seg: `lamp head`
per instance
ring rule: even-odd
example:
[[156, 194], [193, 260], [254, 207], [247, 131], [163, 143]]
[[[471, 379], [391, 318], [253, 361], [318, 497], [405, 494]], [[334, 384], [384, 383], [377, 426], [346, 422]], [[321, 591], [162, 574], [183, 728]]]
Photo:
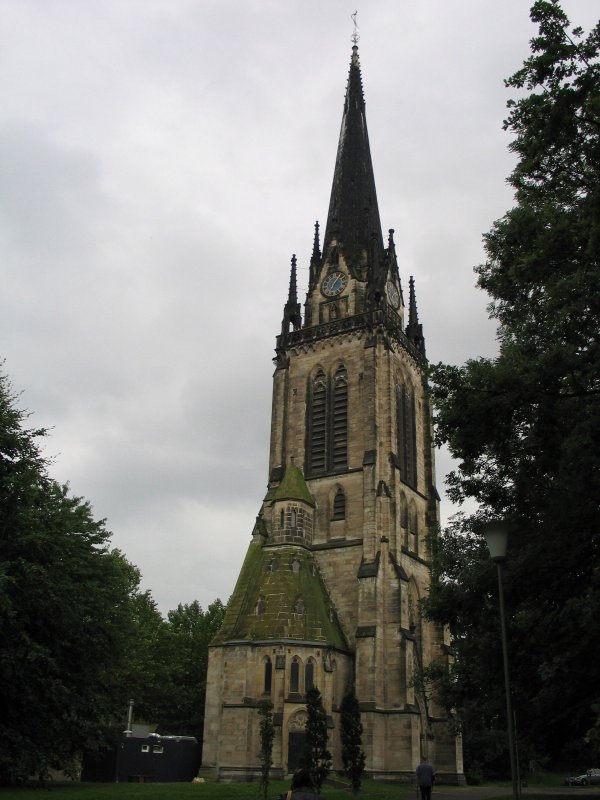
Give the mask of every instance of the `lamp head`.
[[508, 533], [508, 525], [505, 520], [493, 520], [483, 523], [482, 530], [485, 537], [490, 554], [491, 559], [496, 562], [502, 562], [506, 560], [506, 556]]

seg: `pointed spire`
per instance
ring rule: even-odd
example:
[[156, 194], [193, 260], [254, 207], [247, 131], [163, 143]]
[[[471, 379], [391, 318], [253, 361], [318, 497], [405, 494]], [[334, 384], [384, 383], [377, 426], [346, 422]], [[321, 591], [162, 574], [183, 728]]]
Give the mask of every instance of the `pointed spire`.
[[403, 309], [404, 307], [404, 298], [401, 279], [398, 268], [394, 236], [395, 230], [391, 227], [388, 231], [388, 244], [387, 253], [388, 263], [392, 272], [397, 277], [400, 297], [400, 304]]
[[415, 290], [414, 285], [414, 278], [410, 275], [409, 282], [409, 319], [406, 331], [407, 336], [425, 356], [425, 343], [421, 324], [419, 324]]
[[296, 276], [297, 264], [296, 256], [297, 255], [293, 254], [291, 260], [290, 281], [289, 285], [288, 300], [288, 304], [292, 305], [293, 304], [297, 303], [297, 274]]
[[319, 234], [319, 230], [320, 226], [317, 220], [315, 223], [315, 229], [313, 247], [312, 255], [311, 259], [311, 263], [320, 261], [321, 256]]
[[282, 334], [288, 333], [290, 324], [292, 324], [295, 331], [301, 327], [301, 308], [297, 298], [296, 254], [293, 254], [291, 260], [290, 280], [289, 284], [288, 299], [284, 307], [284, 314], [282, 322]]
[[315, 221], [315, 228], [312, 253], [310, 263], [310, 281], [311, 287], [317, 279], [321, 261], [320, 241], [319, 232], [319, 222]]
[[[368, 265], [371, 280], [375, 277], [379, 264], [371, 262], [374, 257], [378, 262], [384, 249], [367, 128], [364, 97], [357, 44], [352, 47], [352, 54], [328, 215], [322, 251], [327, 254], [334, 238], [338, 241], [340, 253], [344, 256], [352, 271], [358, 271]], [[375, 246], [372, 254], [372, 238]]]

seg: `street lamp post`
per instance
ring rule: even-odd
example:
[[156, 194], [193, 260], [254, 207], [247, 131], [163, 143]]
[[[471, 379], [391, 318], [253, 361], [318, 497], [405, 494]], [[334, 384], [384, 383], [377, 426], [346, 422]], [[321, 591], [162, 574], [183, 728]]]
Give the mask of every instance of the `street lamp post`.
[[490, 555], [497, 567], [499, 603], [503, 659], [506, 705], [508, 740], [513, 796], [514, 800], [519, 796], [516, 763], [513, 728], [513, 719], [510, 686], [508, 656], [504, 599], [502, 573], [503, 565], [506, 559], [506, 555], [508, 532], [508, 526], [502, 519], [485, 523], [483, 529]]

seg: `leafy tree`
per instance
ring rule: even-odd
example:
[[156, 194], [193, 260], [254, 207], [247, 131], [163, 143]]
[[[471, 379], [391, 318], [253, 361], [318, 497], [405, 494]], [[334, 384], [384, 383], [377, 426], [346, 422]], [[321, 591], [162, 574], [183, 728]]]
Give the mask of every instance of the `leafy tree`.
[[275, 728], [273, 722], [273, 705], [270, 701], [266, 700], [260, 703], [258, 712], [260, 719], [259, 729], [261, 746], [259, 756], [261, 767], [260, 791], [264, 799], [267, 800], [270, 774], [272, 763], [272, 753], [275, 734]]
[[345, 772], [352, 782], [353, 792], [356, 796], [360, 790], [366, 757], [362, 749], [362, 738], [363, 728], [360, 715], [359, 704], [353, 686], [350, 686], [344, 695], [341, 705], [341, 726], [342, 760]]
[[496, 358], [471, 360], [461, 367], [438, 364], [430, 374], [436, 413], [438, 443], [445, 442], [460, 465], [448, 478], [449, 495], [454, 501], [476, 500], [479, 511], [459, 516], [441, 539], [434, 566], [438, 579], [426, 607], [432, 619], [452, 625], [458, 654], [456, 670], [442, 688], [464, 717], [467, 749], [469, 729], [489, 732], [480, 754], [490, 764], [494, 759], [494, 735], [502, 718], [501, 678], [489, 679], [501, 670], [494, 575], [476, 526], [482, 518], [504, 516], [511, 524], [509, 559], [505, 574], [512, 679], [520, 742], [530, 755], [551, 758], [554, 764], [567, 751], [584, 753], [583, 737], [593, 722], [592, 701], [598, 700], [596, 646], [600, 598], [599, 540], [597, 526], [600, 498], [600, 338], [600, 24], [586, 37], [580, 29], [570, 30], [570, 23], [556, 0], [537, 0], [530, 13], [540, 32], [531, 42], [531, 55], [506, 84], [517, 92], [504, 127], [515, 135], [511, 147], [519, 159], [509, 180], [515, 191], [515, 204], [484, 238], [488, 261], [477, 269], [479, 286], [491, 295], [490, 315], [498, 321], [499, 354]]
[[174, 644], [170, 627], [160, 612], [149, 591], [140, 592], [135, 591], [130, 598], [130, 636], [127, 661], [115, 675], [115, 692], [119, 698], [120, 706], [125, 709], [128, 698], [134, 699], [134, 720], [156, 723], [164, 709], [169, 707], [173, 703], [175, 692], [175, 683], [173, 675]]
[[327, 748], [327, 719], [322, 700], [321, 694], [317, 687], [311, 687], [306, 694], [307, 715], [306, 732], [306, 738], [308, 762], [307, 767], [311, 774], [316, 790], [320, 794], [321, 787], [331, 768], [332, 761], [331, 754]]
[[197, 601], [187, 604], [179, 604], [175, 610], [169, 611], [165, 620], [149, 592], [134, 593], [131, 599], [131, 620], [132, 630], [127, 663], [116, 676], [115, 691], [124, 710], [128, 697], [134, 698], [134, 718], [156, 725], [159, 732], [165, 735], [190, 735], [202, 742], [208, 657], [208, 646], [221, 624], [225, 613], [225, 605], [218, 599], [209, 605], [205, 613]]
[[118, 551], [109, 549], [109, 535], [102, 521], [95, 521], [89, 505], [50, 478], [38, 442], [47, 431], [26, 428], [27, 413], [19, 410], [6, 376], [0, 374], [0, 626], [2, 645], [0, 652], [0, 781], [3, 785], [36, 774], [44, 776], [51, 767], [70, 767], [81, 750], [100, 746], [115, 717], [114, 675], [125, 661], [130, 629], [130, 599], [138, 584], [140, 574]]
[[156, 710], [154, 721], [158, 723], [160, 732], [195, 736], [202, 742], [208, 660], [208, 646], [223, 622], [226, 608], [218, 598], [204, 612], [197, 601], [187, 604], [179, 604], [176, 609], [168, 612], [166, 626], [166, 639], [168, 646], [169, 694], [162, 693], [162, 703]]

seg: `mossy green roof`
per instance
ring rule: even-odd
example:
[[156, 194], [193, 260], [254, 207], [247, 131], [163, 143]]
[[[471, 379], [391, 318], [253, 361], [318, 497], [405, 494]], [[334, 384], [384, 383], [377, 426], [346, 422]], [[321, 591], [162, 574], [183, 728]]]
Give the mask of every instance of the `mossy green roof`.
[[287, 468], [284, 477], [272, 495], [273, 501], [284, 500], [300, 500], [314, 507], [316, 503], [309, 490], [301, 471], [297, 466], [290, 464]]
[[268, 502], [272, 501], [276, 490], [275, 486], [271, 488], [268, 488], [267, 492], [264, 498], [264, 502]]
[[[321, 643], [325, 646], [347, 649], [345, 638], [336, 616], [331, 609], [331, 603], [311, 551], [294, 545], [265, 546], [259, 543], [251, 543], [235, 588], [228, 605], [224, 622], [211, 644], [224, 644], [230, 641], [249, 640], [275, 641], [294, 639]], [[296, 604], [301, 599], [305, 610], [301, 613], [296, 612]], [[260, 599], [264, 605], [261, 615], [257, 613]], [[296, 572], [291, 566], [296, 561]]]

